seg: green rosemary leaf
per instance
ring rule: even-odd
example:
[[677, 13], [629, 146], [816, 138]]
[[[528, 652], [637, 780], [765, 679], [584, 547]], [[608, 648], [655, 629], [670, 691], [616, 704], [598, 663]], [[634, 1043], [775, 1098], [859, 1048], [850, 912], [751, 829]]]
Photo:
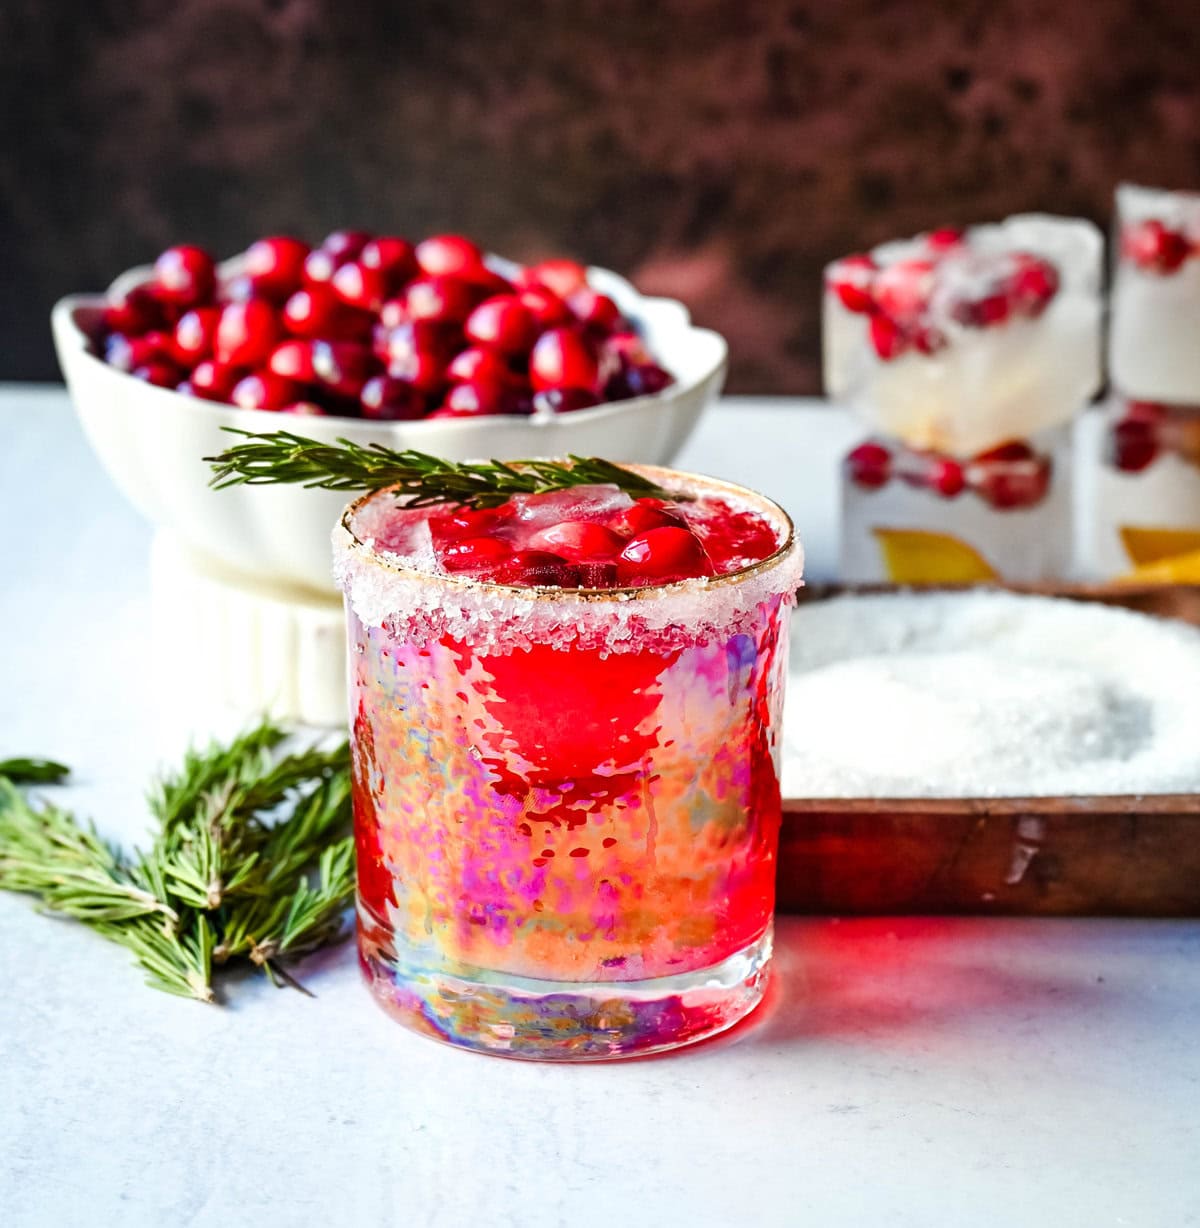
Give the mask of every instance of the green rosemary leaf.
[[231, 781], [259, 779], [268, 766], [270, 753], [286, 739], [286, 731], [269, 720], [264, 720], [258, 726], [237, 737], [225, 747], [213, 742], [204, 750], [189, 749], [180, 770], [163, 778], [153, 787], [149, 799], [151, 810], [158, 819], [163, 833], [169, 838], [181, 817], [190, 814], [202, 797], [220, 784], [227, 787]]
[[0, 777], [0, 888], [35, 895], [45, 907], [89, 925], [102, 936], [126, 947], [156, 989], [206, 1002], [216, 1001], [212, 968], [244, 956], [274, 981], [301, 987], [282, 965], [344, 935], [344, 912], [354, 891], [353, 846], [350, 836], [350, 769], [347, 743], [325, 750], [312, 748], [277, 757], [287, 732], [267, 720], [231, 742], [188, 753], [180, 770], [162, 779], [149, 795], [158, 826], [151, 849], [126, 855], [101, 839], [93, 826], [50, 804], [31, 802], [9, 779]]
[[340, 437], [334, 444], [323, 444], [285, 431], [257, 434], [234, 428], [223, 428], [247, 440], [205, 460], [214, 468], [210, 485], [218, 490], [237, 485], [293, 484], [340, 491], [373, 490], [394, 487], [414, 508], [444, 503], [479, 508], [496, 507], [517, 494], [538, 494], [585, 485], [613, 484], [632, 496], [680, 499], [688, 496], [666, 490], [636, 472], [599, 458], [569, 456], [566, 463], [548, 460], [453, 462], [414, 450], [395, 451], [377, 443], [364, 446]]
[[0, 776], [18, 784], [31, 783], [60, 783], [70, 772], [69, 767], [55, 761], [41, 758], [18, 758], [0, 760]]
[[71, 815], [48, 803], [36, 809], [9, 781], [0, 777], [0, 889], [36, 895], [47, 908], [92, 924], [123, 921], [154, 914], [174, 919], [176, 915], [170, 905], [143, 886], [119, 853], [101, 839], [93, 826], [80, 824]]

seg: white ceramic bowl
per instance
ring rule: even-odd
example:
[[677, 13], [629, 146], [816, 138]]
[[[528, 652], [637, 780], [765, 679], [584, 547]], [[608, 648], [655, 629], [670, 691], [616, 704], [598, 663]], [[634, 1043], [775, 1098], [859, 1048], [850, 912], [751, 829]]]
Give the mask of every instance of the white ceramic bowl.
[[[52, 326], [59, 360], [85, 433], [117, 487], [151, 522], [175, 532], [190, 547], [257, 578], [297, 584], [331, 594], [330, 533], [350, 495], [293, 487], [240, 486], [217, 492], [207, 487], [212, 471], [201, 459], [225, 450], [237, 440], [221, 428], [261, 431], [286, 430], [327, 443], [343, 437], [361, 445], [376, 442], [397, 449], [413, 448], [454, 460], [595, 455], [617, 461], [668, 464], [686, 441], [706, 405], [719, 395], [726, 369], [728, 347], [720, 334], [692, 326], [687, 310], [676, 300], [642, 297], [628, 282], [608, 270], [589, 269], [589, 283], [615, 299], [625, 315], [638, 324], [654, 356], [677, 381], [658, 395], [605, 404], [548, 418], [487, 417], [474, 419], [383, 422], [273, 414], [203, 401], [140, 381], [110, 366], [90, 352], [89, 336], [106, 301], [103, 295], [75, 295], [61, 300], [52, 311]], [[149, 279], [150, 268], [138, 268], [124, 274], [112, 285], [115, 291]]]

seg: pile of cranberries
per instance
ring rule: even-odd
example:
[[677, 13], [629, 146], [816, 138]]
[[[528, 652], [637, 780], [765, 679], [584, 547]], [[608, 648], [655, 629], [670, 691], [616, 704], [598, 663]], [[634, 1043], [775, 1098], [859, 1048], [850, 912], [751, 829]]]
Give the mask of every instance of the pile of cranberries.
[[560, 258], [523, 268], [510, 280], [490, 267], [478, 245], [458, 235], [435, 236], [419, 242], [346, 230], [330, 234], [315, 248], [293, 237], [258, 239], [242, 256], [237, 277], [221, 278], [211, 255], [194, 246], [173, 246], [157, 257], [153, 279], [108, 302], [95, 346], [106, 362], [150, 383], [201, 398], [251, 409], [390, 420], [565, 412], [660, 391], [672, 382], [611, 298], [590, 287], [583, 266]]
[[[868, 337], [877, 356], [886, 363], [911, 352], [930, 357], [949, 344], [948, 335], [931, 320], [930, 306], [944, 262], [970, 254], [965, 232], [947, 227], [923, 236], [923, 255], [881, 265], [869, 254], [852, 255], [835, 263], [826, 274], [826, 288], [850, 311], [868, 316]], [[987, 262], [995, 266], [981, 289], [954, 300], [948, 312], [956, 324], [978, 330], [1001, 325], [1014, 318], [1038, 318], [1059, 290], [1059, 273], [1051, 262], [1032, 253], [1018, 251], [998, 254]], [[983, 258], [971, 254], [976, 263]]]
[[[777, 533], [764, 518], [714, 497], [680, 503], [645, 497], [613, 505], [614, 488], [596, 487], [536, 496], [519, 496], [496, 509], [431, 509], [426, 512], [435, 555], [445, 572], [502, 584], [572, 588], [640, 587], [726, 574], [768, 557], [779, 547]], [[380, 547], [407, 553], [411, 526], [403, 520], [396, 522], [394, 543], [386, 529], [375, 538]]]
[[1053, 468], [1052, 457], [1037, 452], [1025, 441], [1012, 441], [980, 453], [965, 462], [939, 453], [898, 447], [892, 450], [878, 441], [867, 441], [851, 451], [844, 462], [847, 476], [856, 485], [867, 490], [878, 490], [895, 478], [913, 487], [929, 491], [944, 499], [953, 499], [970, 490], [996, 511], [1028, 509], [1042, 502], [1049, 489]]
[[1145, 470], [1164, 453], [1174, 454], [1200, 468], [1200, 407], [1167, 406], [1154, 401], [1126, 401], [1123, 416], [1111, 426], [1107, 435], [1107, 458], [1110, 465], [1123, 472], [1136, 473]]
[[1193, 244], [1186, 234], [1170, 227], [1155, 218], [1125, 225], [1121, 231], [1120, 244], [1122, 258], [1145, 272], [1161, 275], [1169, 275], [1178, 271], [1188, 257], [1200, 254], [1200, 244]]

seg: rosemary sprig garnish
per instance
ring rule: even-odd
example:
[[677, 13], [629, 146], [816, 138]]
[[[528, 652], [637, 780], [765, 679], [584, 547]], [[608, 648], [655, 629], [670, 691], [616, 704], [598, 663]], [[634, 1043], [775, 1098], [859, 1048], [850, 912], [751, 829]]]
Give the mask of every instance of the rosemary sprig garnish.
[[566, 462], [543, 460], [453, 462], [413, 450], [397, 451], [376, 443], [365, 447], [340, 437], [335, 444], [324, 444], [284, 431], [263, 434], [224, 428], [249, 440], [205, 460], [213, 466], [212, 488], [222, 489], [236, 485], [294, 484], [341, 491], [375, 490], [394, 486], [413, 508], [444, 503], [475, 508], [497, 507], [516, 494], [541, 494], [583, 485], [612, 484], [633, 497], [651, 497], [678, 500], [688, 497], [665, 489], [635, 472], [603, 459], [568, 456]]
[[349, 829], [349, 756], [345, 742], [332, 750], [308, 749], [281, 757], [278, 751], [287, 734], [268, 720], [227, 744], [189, 752], [178, 772], [160, 781], [149, 795], [158, 828], [149, 851], [128, 855], [101, 839], [95, 828], [47, 801], [34, 805], [12, 781], [49, 778], [26, 770], [39, 760], [9, 760], [7, 778], [0, 777], [0, 888], [35, 895], [47, 909], [80, 921], [131, 951], [153, 987], [203, 1001], [215, 1001], [214, 969], [243, 958], [275, 980], [301, 988], [282, 965], [341, 937], [354, 886], [354, 851]]

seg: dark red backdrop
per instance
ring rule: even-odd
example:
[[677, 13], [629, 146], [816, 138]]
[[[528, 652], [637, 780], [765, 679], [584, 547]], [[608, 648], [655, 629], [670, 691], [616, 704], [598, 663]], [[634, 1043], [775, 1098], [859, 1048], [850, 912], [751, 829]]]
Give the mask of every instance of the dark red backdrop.
[[420, 233], [460, 227], [517, 258], [566, 251], [629, 273], [646, 290], [679, 295], [733, 344], [733, 391], [794, 393], [818, 388], [818, 271], [829, 257], [900, 232], [1038, 207], [1107, 219], [1112, 185], [1122, 176], [1186, 187], [1200, 185], [1200, 15], [1196, 0], [828, 0], [806, 3], [759, 0], [458, 0], [168, 0], [4, 1], [0, 27], [0, 379], [54, 376], [45, 315], [59, 293], [104, 285], [115, 272], [184, 237], [230, 253], [259, 233], [291, 229], [312, 237], [339, 223]]

